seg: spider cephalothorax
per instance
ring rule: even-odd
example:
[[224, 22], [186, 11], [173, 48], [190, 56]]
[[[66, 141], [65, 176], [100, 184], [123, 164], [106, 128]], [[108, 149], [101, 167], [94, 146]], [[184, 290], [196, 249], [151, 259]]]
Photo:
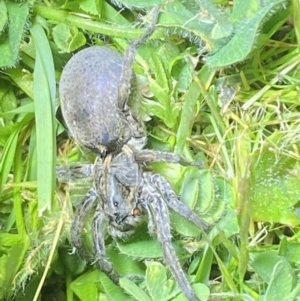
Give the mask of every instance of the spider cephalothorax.
[[[149, 28], [141, 38], [134, 42], [127, 50], [123, 59], [117, 52], [106, 47], [91, 47], [75, 55], [70, 61], [63, 72], [60, 84], [60, 94], [63, 114], [70, 133], [78, 143], [92, 149], [98, 154], [94, 166], [84, 169], [94, 176], [94, 187], [90, 189], [84, 199], [77, 208], [71, 228], [71, 242], [82, 257], [92, 262], [97, 261], [100, 268], [110, 275], [111, 279], [117, 282], [119, 278], [112, 265], [106, 258], [104, 237], [106, 220], [109, 224], [109, 233], [114, 237], [122, 237], [132, 233], [136, 224], [140, 222], [142, 215], [148, 213], [148, 229], [151, 234], [156, 235], [162, 246], [165, 261], [186, 296], [193, 301], [199, 301], [179, 263], [171, 243], [170, 221], [168, 207], [180, 214], [202, 229], [207, 229], [208, 225], [186, 205], [181, 203], [169, 184], [162, 176], [144, 170], [145, 164], [161, 161], [165, 161], [187, 165], [197, 165], [197, 163], [187, 161], [175, 154], [143, 149], [146, 139], [144, 127], [131, 110], [127, 103], [130, 92], [130, 85], [132, 78], [132, 64], [137, 46], [141, 43], [154, 31], [160, 9], [155, 8], [153, 12], [154, 16]], [[81, 236], [85, 221], [91, 212], [94, 212], [93, 227], [94, 257], [91, 257], [85, 249]]]

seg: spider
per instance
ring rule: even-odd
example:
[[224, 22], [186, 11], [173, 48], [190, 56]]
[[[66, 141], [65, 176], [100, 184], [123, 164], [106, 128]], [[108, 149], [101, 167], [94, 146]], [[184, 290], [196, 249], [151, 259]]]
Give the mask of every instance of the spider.
[[[156, 7], [153, 11], [153, 18], [147, 31], [126, 50], [124, 59], [117, 53], [105, 47], [92, 47], [74, 56], [64, 69], [60, 84], [60, 92], [62, 112], [70, 133], [79, 144], [86, 146], [98, 154], [93, 167], [85, 169], [94, 176], [94, 187], [90, 189], [83, 200], [77, 208], [71, 228], [71, 242], [78, 252], [80, 256], [92, 262], [97, 262], [101, 270], [107, 273], [113, 281], [118, 282], [119, 276], [106, 257], [104, 234], [105, 221], [109, 221], [109, 232], [112, 237], [120, 238], [132, 234], [136, 225], [141, 221], [141, 217], [147, 212], [149, 218], [148, 229], [151, 234], [156, 235], [162, 246], [165, 261], [185, 295], [192, 301], [200, 301], [193, 290], [183, 270], [180, 265], [171, 242], [171, 233], [168, 206], [172, 209], [202, 229], [207, 230], [209, 225], [184, 204], [180, 202], [170, 185], [161, 175], [144, 170], [144, 165], [154, 162], [163, 161], [188, 165], [200, 165], [196, 162], [189, 162], [180, 156], [176, 154], [143, 149], [146, 142], [146, 133], [143, 125], [128, 105], [133, 75], [132, 66], [137, 47], [154, 31], [160, 9]], [[91, 212], [95, 212], [92, 226], [94, 250], [94, 257], [91, 257], [85, 249], [81, 235], [86, 220]], [[107, 53], [104, 66], [102, 57], [98, 56]], [[62, 170], [58, 168], [60, 175]]]

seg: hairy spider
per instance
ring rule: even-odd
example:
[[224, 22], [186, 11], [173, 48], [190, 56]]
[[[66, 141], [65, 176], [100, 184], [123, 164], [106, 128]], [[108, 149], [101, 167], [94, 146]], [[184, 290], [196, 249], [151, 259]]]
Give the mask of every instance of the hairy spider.
[[[85, 169], [94, 175], [94, 187], [90, 189], [81, 203], [77, 208], [71, 228], [71, 242], [81, 256], [92, 262], [96, 260], [101, 270], [109, 274], [112, 280], [118, 282], [119, 276], [106, 258], [104, 235], [105, 221], [109, 220], [109, 233], [114, 237], [123, 237], [132, 233], [136, 224], [140, 221], [145, 210], [148, 214], [149, 220], [148, 226], [149, 232], [156, 235], [162, 246], [165, 261], [186, 296], [193, 301], [199, 301], [179, 263], [171, 243], [171, 237], [168, 207], [180, 214], [202, 229], [207, 229], [208, 225], [186, 205], [180, 202], [169, 184], [162, 176], [142, 169], [145, 164], [161, 161], [171, 162], [186, 165], [200, 165], [195, 162], [189, 162], [176, 154], [143, 149], [146, 141], [146, 133], [143, 125], [128, 105], [128, 99], [130, 95], [133, 76], [132, 66], [137, 47], [154, 31], [159, 13], [159, 8], [155, 8], [150, 26], [142, 36], [131, 44], [125, 53], [124, 59], [115, 51], [106, 47], [91, 47], [79, 52], [68, 62], [62, 74], [60, 85], [60, 92], [62, 112], [66, 123], [71, 134], [78, 143], [91, 149], [98, 154], [93, 167]], [[94, 257], [89, 256], [84, 247], [81, 235], [87, 216], [94, 211], [93, 226]], [[58, 174], [62, 172], [59, 168]]]

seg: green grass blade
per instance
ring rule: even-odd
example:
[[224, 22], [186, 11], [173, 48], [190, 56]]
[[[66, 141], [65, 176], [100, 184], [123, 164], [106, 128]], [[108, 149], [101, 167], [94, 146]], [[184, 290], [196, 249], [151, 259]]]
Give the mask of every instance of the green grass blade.
[[36, 61], [34, 71], [34, 94], [36, 126], [37, 146], [37, 171], [38, 193], [38, 199], [39, 215], [45, 210], [51, 208], [51, 203], [53, 195], [54, 183], [54, 171], [56, 151], [55, 150], [56, 145], [55, 140], [55, 124], [54, 109], [56, 88], [55, 81], [55, 73], [52, 55], [48, 39], [41, 25], [35, 23], [30, 30], [36, 47]]

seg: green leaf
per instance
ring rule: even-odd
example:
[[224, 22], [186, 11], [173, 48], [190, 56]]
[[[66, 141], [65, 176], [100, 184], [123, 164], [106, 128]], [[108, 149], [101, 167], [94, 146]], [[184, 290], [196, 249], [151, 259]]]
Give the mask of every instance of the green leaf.
[[158, 241], [150, 240], [145, 240], [141, 241], [132, 243], [123, 243], [117, 242], [117, 245], [119, 249], [122, 253], [135, 258], [149, 258], [147, 259], [154, 258], [152, 259], [158, 258], [162, 258], [163, 255], [161, 247]]
[[102, 273], [98, 270], [94, 270], [94, 271], [85, 273], [81, 276], [74, 280], [70, 285], [70, 287], [73, 291], [79, 298], [82, 301], [93, 301], [98, 300], [98, 292], [97, 283], [99, 283], [99, 274]]
[[283, 259], [277, 263], [274, 267], [273, 272], [271, 276], [270, 282], [263, 300], [266, 301], [272, 300], [273, 301], [280, 301], [285, 300], [285, 297], [289, 295], [289, 294], [295, 286], [296, 282], [296, 276], [292, 268], [288, 262]]
[[[111, 245], [106, 248], [107, 254], [107, 258], [111, 261], [117, 272], [121, 275], [143, 275], [144, 273], [142, 266], [141, 268], [141, 263], [136, 260], [136, 257], [132, 257], [127, 254], [122, 254], [120, 248], [119, 250], [114, 247], [113, 248]], [[122, 248], [122, 246], [117, 243], [117, 246]]]
[[36, 125], [37, 147], [37, 170], [39, 215], [41, 215], [44, 210], [50, 209], [53, 196], [55, 177], [54, 171], [56, 154], [55, 149], [56, 145], [55, 136], [55, 112], [54, 112], [56, 97], [56, 87], [55, 74], [52, 55], [48, 39], [41, 25], [35, 23], [30, 30], [36, 47], [36, 59], [34, 71], [34, 95], [35, 111]]
[[35, 111], [34, 107], [34, 103], [32, 101], [28, 103], [18, 107], [15, 109], [10, 110], [3, 112], [5, 113], [0, 113], [0, 116], [4, 116], [15, 115], [25, 113], [34, 113]]
[[[263, 23], [268, 15], [272, 12], [273, 13], [276, 8], [279, 9], [279, 4], [283, 2], [283, 0], [276, 0], [278, 1], [273, 1], [269, 4], [263, 7], [259, 7], [255, 14], [251, 14], [245, 18], [244, 18], [239, 15], [237, 20], [234, 24], [234, 35], [215, 53], [207, 57], [207, 62], [208, 66], [214, 68], [218, 68], [230, 65], [243, 60], [249, 55], [255, 44], [255, 42], [259, 28]], [[244, 7], [237, 10], [243, 10], [243, 16], [247, 12]], [[234, 1], [235, 5], [240, 5], [238, 4], [244, 1]], [[248, 4], [250, 11], [254, 7], [249, 5]]]
[[103, 1], [99, 0], [80, 0], [79, 3], [80, 8], [84, 11], [88, 13], [90, 13], [94, 15], [100, 15], [101, 13], [101, 9]]
[[281, 258], [281, 257], [276, 254], [276, 252], [272, 251], [266, 251], [259, 253], [260, 252], [250, 254], [251, 261], [250, 264], [253, 269], [261, 276], [266, 283], [270, 283], [273, 271], [275, 266], [280, 262]]
[[187, 37], [202, 46], [203, 40], [206, 45], [206, 47], [209, 51], [213, 47], [212, 42], [212, 37], [216, 39], [230, 36], [232, 32], [232, 25], [227, 21], [227, 17], [222, 11], [218, 10], [208, 1], [202, 0], [200, 5], [198, 14], [203, 16], [199, 18], [194, 17], [198, 12], [192, 12], [186, 7], [182, 1], [172, 0], [174, 1], [169, 1], [164, 5], [159, 21], [159, 26], [164, 28], [168, 31], [180, 32], [183, 37]]
[[252, 216], [255, 221], [274, 222], [290, 225], [297, 225], [300, 223], [300, 219], [296, 211], [292, 211], [293, 206], [299, 202], [300, 194], [299, 179], [290, 172], [289, 171], [294, 169], [295, 160], [284, 156], [277, 156], [274, 152], [270, 151], [267, 145], [261, 150], [256, 152], [253, 156], [251, 171], [252, 181], [252, 187], [250, 191], [251, 210]]
[[77, 27], [68, 25], [69, 24], [64, 23], [60, 23], [54, 27], [53, 30], [53, 39], [61, 53], [69, 53], [85, 45], [86, 41], [85, 37], [81, 31], [79, 31]]
[[133, 299], [128, 296], [128, 295], [124, 293], [123, 289], [119, 286], [115, 284], [111, 281], [107, 275], [102, 272], [100, 274], [100, 281], [103, 288], [109, 299], [109, 300], [120, 301], [126, 300], [130, 301]]
[[[29, 12], [29, 2], [20, 3], [16, 3], [8, 1], [7, 0], [6, 5], [8, 16], [8, 32], [6, 36], [5, 31], [1, 33], [0, 54], [1, 52], [0, 61], [0, 67], [9, 67], [13, 66], [16, 62], [18, 58], [19, 48], [24, 29]], [[3, 13], [0, 17], [2, 21], [0, 19], [0, 24], [7, 21], [4, 15], [5, 7]], [[0, 12], [2, 7], [3, 9], [3, 4], [0, 7]], [[2, 1], [0, 3], [4, 3]], [[0, 31], [1, 32], [1, 27]]]
[[1, 1], [0, 4], [0, 35], [1, 33], [4, 29], [8, 21], [7, 9], [6, 5], [4, 1]]
[[170, 92], [169, 82], [168, 78], [170, 78], [170, 75], [165, 72], [167, 72], [164, 67], [162, 57], [156, 53], [153, 53], [151, 59], [152, 57], [152, 71], [154, 72], [156, 81], [162, 89], [164, 89], [165, 92], [169, 94]]
[[163, 301], [168, 300], [168, 297], [174, 289], [175, 283], [173, 279], [167, 279], [166, 269], [161, 263], [155, 262], [146, 262], [147, 269], [146, 270], [146, 283], [147, 289], [152, 299], [152, 300], [159, 301]]
[[175, 152], [180, 153], [178, 154], [182, 153], [183, 149], [186, 144], [186, 140], [190, 133], [191, 128], [193, 124], [195, 115], [194, 109], [197, 101], [200, 95], [200, 90], [198, 84], [194, 81], [193, 81], [188, 90], [185, 96], [183, 107], [182, 109], [180, 121], [176, 136], [176, 143]]
[[[22, 237], [14, 234], [15, 238], [9, 242], [12, 243], [11, 247], [6, 249], [8, 255], [4, 254], [0, 257], [0, 268], [1, 272], [0, 283], [1, 290], [0, 291], [0, 298], [2, 299], [6, 294], [11, 295], [12, 293], [12, 288], [14, 284], [15, 277], [21, 265], [24, 261], [25, 254], [28, 250], [29, 246], [29, 239], [25, 236]], [[5, 242], [9, 243], [8, 241]]]
[[[202, 301], [210, 300], [210, 292], [209, 288], [205, 285], [201, 283], [197, 283], [192, 285], [193, 290], [195, 291], [197, 295], [200, 299]], [[172, 300], [177, 301], [188, 301], [187, 297], [182, 293], [180, 294]]]
[[151, 300], [147, 294], [139, 287], [132, 281], [126, 278], [121, 278], [120, 281], [120, 286], [130, 295], [136, 300], [141, 301], [151, 301]]
[[33, 99], [34, 98], [33, 94], [33, 79], [32, 74], [28, 72], [26, 73], [23, 72], [22, 68], [15, 68], [13, 69], [9, 69], [5, 71], [10, 77], [13, 82], [31, 98]]

